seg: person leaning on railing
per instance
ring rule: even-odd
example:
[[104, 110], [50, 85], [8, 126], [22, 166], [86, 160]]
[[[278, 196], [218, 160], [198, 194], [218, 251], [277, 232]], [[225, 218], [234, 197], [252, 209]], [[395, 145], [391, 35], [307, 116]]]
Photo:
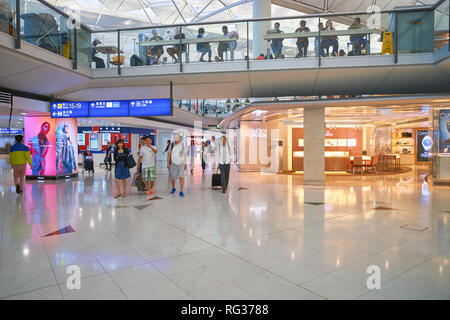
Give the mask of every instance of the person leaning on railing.
[[[275, 58], [277, 58], [282, 54], [283, 42], [284, 39], [280, 38], [278, 39], [272, 39], [271, 47]], [[278, 22], [277, 21], [274, 25], [274, 29], [268, 30], [267, 33], [270, 34], [279, 34], [284, 32], [280, 30], [280, 23]]]
[[[296, 57], [298, 58], [303, 57], [307, 57], [307, 53], [309, 44], [309, 41], [307, 37], [300, 37], [302, 38], [297, 38], [296, 44], [298, 49], [298, 53]], [[300, 23], [300, 27], [295, 30], [296, 33], [305, 32], [310, 32], [310, 28], [306, 27], [306, 21], [301, 19]]]
[[[356, 34], [350, 36], [350, 40], [352, 44], [353, 48], [353, 54], [356, 55], [360, 55], [362, 54], [362, 50], [365, 46], [366, 45], [366, 41], [364, 38], [364, 34]], [[358, 16], [356, 19], [355, 17], [353, 24], [348, 28], [349, 30], [360, 29], [362, 28], [361, 24], [361, 20]]]

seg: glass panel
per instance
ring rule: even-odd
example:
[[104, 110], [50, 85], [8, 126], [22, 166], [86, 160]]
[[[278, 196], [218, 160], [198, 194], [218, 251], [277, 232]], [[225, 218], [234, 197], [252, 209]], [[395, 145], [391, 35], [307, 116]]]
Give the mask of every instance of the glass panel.
[[[271, 20], [270, 24], [267, 29], [264, 38], [267, 42], [266, 44], [267, 50], [264, 58], [271, 59], [298, 58], [317, 57], [318, 24], [319, 18], [307, 18], [303, 19]], [[262, 57], [260, 52], [261, 58], [253, 56], [256, 59], [261, 59]]]
[[[376, 13], [372, 15], [351, 15], [339, 17], [334, 17], [330, 19], [322, 19], [323, 25], [321, 32], [321, 46], [320, 50], [323, 57], [336, 56], [342, 57], [347, 56], [375, 55], [388, 54], [393, 54], [393, 34], [389, 31], [393, 31], [393, 23], [390, 24], [391, 20], [389, 14], [384, 14]], [[385, 50], [383, 53], [383, 39], [385, 42]]]
[[247, 55], [247, 24], [245, 23], [235, 23], [226, 25], [220, 24], [208, 24], [183, 27], [183, 32], [186, 38], [185, 42], [186, 44], [185, 48], [187, 51], [186, 57], [182, 63], [190, 63], [206, 61], [207, 62], [214, 61], [218, 62], [244, 60]]
[[[118, 35], [117, 31], [113, 31], [109, 32], [100, 32], [92, 33], [91, 54], [91, 68], [110, 68], [117, 67], [119, 63], [118, 60], [118, 41], [117, 37]], [[120, 64], [123, 66], [124, 58], [121, 51]]]
[[434, 28], [434, 49], [437, 50], [443, 47], [449, 43], [449, 6], [450, 0], [445, 0], [439, 7], [435, 9], [434, 16], [435, 23]]
[[72, 56], [72, 32], [68, 27], [67, 18], [49, 8], [38, 1], [34, 0], [23, 0], [21, 8], [21, 16], [22, 24], [21, 37], [25, 41], [70, 59]]
[[[180, 46], [179, 42], [182, 35], [178, 35], [177, 28], [175, 27], [166, 28], [156, 27], [132, 31], [121, 31], [121, 49], [125, 58], [124, 63], [124, 67], [130, 67], [152, 65], [179, 64], [179, 57], [185, 55], [185, 50], [179, 50]], [[185, 48], [186, 44], [183, 44], [181, 48]]]
[[124, 62], [123, 67], [140, 66], [150, 64], [146, 62], [146, 57], [144, 49], [140, 44], [139, 39], [146, 40], [144, 36], [142, 36], [146, 30], [141, 31], [138, 30], [134, 31], [120, 31], [120, 48], [124, 52], [120, 54], [124, 57]]
[[249, 100], [245, 99], [219, 99], [217, 100], [182, 100], [174, 101], [174, 106], [187, 111], [202, 115], [208, 117], [225, 117], [239, 110], [249, 104], [250, 104]]
[[3, 32], [12, 36], [14, 36], [15, 24], [15, 0], [14, 1], [10, 0], [0, 0], [0, 32]]
[[429, 10], [425, 11], [399, 12], [397, 24], [398, 24], [398, 51], [400, 54], [411, 53], [425, 53], [434, 51], [434, 12]]
[[91, 68], [91, 45], [92, 41], [91, 34], [90, 32], [84, 29], [80, 28], [81, 29], [77, 29], [77, 56], [78, 62], [77, 60], [78, 65], [83, 67], [90, 68]]

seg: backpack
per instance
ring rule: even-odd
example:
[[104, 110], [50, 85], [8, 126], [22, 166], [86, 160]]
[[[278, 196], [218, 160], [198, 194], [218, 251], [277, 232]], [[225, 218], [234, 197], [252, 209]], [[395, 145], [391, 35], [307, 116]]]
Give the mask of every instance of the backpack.
[[135, 54], [131, 56], [130, 61], [130, 65], [133, 66], [140, 66], [144, 65], [143, 61]]

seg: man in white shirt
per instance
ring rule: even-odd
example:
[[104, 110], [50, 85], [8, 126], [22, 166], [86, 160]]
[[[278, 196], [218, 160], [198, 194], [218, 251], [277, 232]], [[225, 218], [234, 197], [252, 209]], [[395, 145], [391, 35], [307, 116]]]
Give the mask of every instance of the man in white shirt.
[[[139, 153], [138, 165], [137, 166], [138, 168], [142, 167], [141, 171], [142, 171], [141, 175], [146, 187], [147, 192], [145, 194], [150, 195], [154, 193], [154, 185], [156, 177], [155, 158], [156, 152], [157, 154], [157, 150], [152, 144], [152, 140], [150, 136], [145, 137], [145, 144], [141, 146]], [[150, 188], [148, 187], [150, 183]]]
[[221, 179], [222, 193], [225, 193], [228, 186], [230, 167], [231, 161], [232, 163], [233, 156], [231, 148], [228, 143], [226, 136], [222, 136], [221, 143], [218, 144], [216, 152], [217, 163], [219, 164], [219, 168], [221, 173]]
[[174, 142], [169, 149], [167, 161], [167, 165], [172, 181], [172, 187], [171, 194], [174, 194], [176, 190], [175, 185], [177, 177], [180, 181], [180, 191], [179, 195], [184, 198], [183, 186], [184, 188], [184, 172], [186, 169], [186, 153], [185, 148], [178, 133], [174, 133]]

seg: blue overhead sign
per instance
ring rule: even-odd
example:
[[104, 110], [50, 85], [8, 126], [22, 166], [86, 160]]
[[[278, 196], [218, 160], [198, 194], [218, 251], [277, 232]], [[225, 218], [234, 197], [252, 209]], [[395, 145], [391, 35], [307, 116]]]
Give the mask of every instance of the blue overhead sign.
[[150, 116], [168, 116], [172, 115], [172, 106], [171, 99], [143, 99], [139, 100], [127, 100], [105, 101], [91, 101], [69, 102], [51, 102], [51, 118], [72, 118], [95, 117], [107, 117]]
[[51, 102], [51, 118], [77, 118], [88, 117], [89, 113], [88, 102]]
[[89, 102], [89, 117], [128, 117], [128, 100], [119, 100], [117, 101], [95, 101]]
[[144, 99], [140, 100], [129, 100], [129, 116], [168, 116], [172, 115], [171, 104], [170, 99]]
[[4, 128], [0, 128], [0, 134], [7, 134], [12, 135], [19, 134], [23, 134], [23, 129]]

